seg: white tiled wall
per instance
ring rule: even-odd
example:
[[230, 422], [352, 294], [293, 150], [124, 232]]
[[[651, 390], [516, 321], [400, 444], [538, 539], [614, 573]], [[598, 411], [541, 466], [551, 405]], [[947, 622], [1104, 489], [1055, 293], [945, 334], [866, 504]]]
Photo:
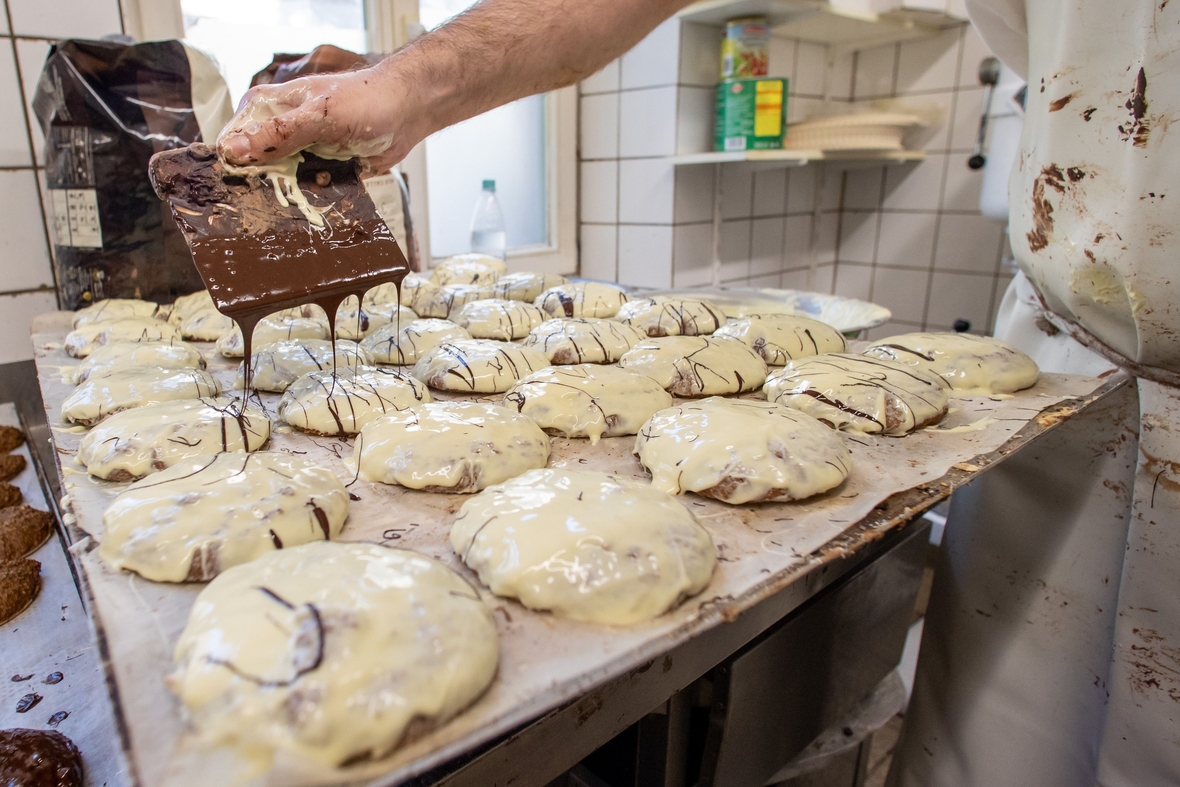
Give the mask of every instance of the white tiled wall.
[[43, 181], [35, 164], [41, 157], [42, 136], [29, 104], [47, 51], [54, 40], [70, 37], [95, 38], [123, 31], [119, 0], [0, 0], [0, 187], [0, 215], [4, 224], [0, 233], [0, 364], [32, 358], [32, 349], [28, 339], [28, 326], [35, 315], [57, 308], [47, 226], [42, 206]]
[[[921, 41], [866, 50], [839, 59], [829, 71], [824, 46], [774, 36], [770, 52], [771, 75], [789, 78], [788, 112], [791, 119], [880, 99], [901, 99], [941, 111], [942, 121], [915, 134], [913, 143], [927, 152], [925, 161], [898, 166], [843, 170], [830, 166], [754, 171], [738, 164], [721, 167], [721, 275], [725, 284], [813, 289], [873, 300], [893, 310], [895, 320], [876, 332], [951, 327], [957, 318], [971, 321], [973, 331], [987, 331], [1008, 277], [1000, 268], [1003, 227], [978, 215], [979, 174], [967, 169], [984, 94], [975, 76], [987, 49], [972, 29], [964, 26]], [[636, 285], [701, 287], [712, 282], [714, 166], [672, 167], [666, 156], [712, 150], [712, 99], [721, 29], [673, 20], [662, 25], [632, 51], [583, 83], [580, 150], [582, 274]]]

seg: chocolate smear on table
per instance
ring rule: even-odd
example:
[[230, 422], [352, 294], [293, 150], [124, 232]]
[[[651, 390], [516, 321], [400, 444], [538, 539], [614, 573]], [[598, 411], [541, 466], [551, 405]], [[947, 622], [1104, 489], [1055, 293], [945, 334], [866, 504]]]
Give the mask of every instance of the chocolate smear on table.
[[47, 721], [48, 726], [56, 728], [60, 723], [69, 717], [70, 713], [67, 711], [58, 711], [49, 717]]
[[38, 704], [44, 698], [35, 692], [24, 695], [18, 702], [16, 708], [16, 713], [26, 713]]
[[46, 676], [42, 683], [48, 685], [53, 685], [59, 683], [63, 680], [63, 673], [55, 671]]
[[[264, 172], [226, 169], [211, 146], [198, 142], [185, 148], [157, 153], [150, 161], [150, 176], [157, 195], [167, 201], [218, 311], [237, 321], [244, 338], [244, 391], [250, 391], [253, 329], [260, 319], [279, 310], [313, 302], [326, 311], [334, 342], [337, 308], [344, 299], [355, 294], [359, 302], [367, 290], [384, 283], [399, 284], [409, 270], [408, 262], [360, 181], [358, 160], [337, 161], [321, 159], [305, 152], [296, 177], [297, 189]], [[299, 207], [299, 191], [308, 203], [306, 215]]]

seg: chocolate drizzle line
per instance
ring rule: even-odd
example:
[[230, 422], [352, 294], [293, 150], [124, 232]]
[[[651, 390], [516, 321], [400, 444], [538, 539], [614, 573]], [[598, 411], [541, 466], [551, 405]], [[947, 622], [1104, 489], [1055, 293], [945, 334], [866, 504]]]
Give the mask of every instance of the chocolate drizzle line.
[[387, 282], [398, 288], [410, 266], [361, 183], [357, 161], [328, 161], [306, 153], [297, 173], [298, 187], [324, 219], [323, 228], [312, 225], [294, 205], [281, 206], [270, 182], [260, 174], [234, 175], [226, 170], [210, 146], [197, 142], [185, 148], [155, 154], [149, 166], [152, 183], [158, 195], [168, 203], [218, 311], [238, 322], [244, 341], [244, 399], [248, 398], [252, 380], [252, 337], [255, 326], [265, 315], [312, 301], [326, 312], [334, 348], [337, 309], [348, 296], [356, 296], [361, 307], [365, 291]]
[[[325, 630], [318, 608], [311, 602], [299, 606], [308, 609], [314, 623], [316, 639], [316, 650], [311, 663], [304, 665], [295, 664], [294, 676], [285, 680], [268, 680], [242, 671], [230, 661], [208, 657], [209, 663], [225, 667], [236, 675], [261, 687], [277, 688], [291, 686], [304, 675], [315, 670], [322, 664], [324, 653]], [[291, 611], [295, 611], [298, 608], [268, 588], [262, 586], [255, 588], [276, 603]]]

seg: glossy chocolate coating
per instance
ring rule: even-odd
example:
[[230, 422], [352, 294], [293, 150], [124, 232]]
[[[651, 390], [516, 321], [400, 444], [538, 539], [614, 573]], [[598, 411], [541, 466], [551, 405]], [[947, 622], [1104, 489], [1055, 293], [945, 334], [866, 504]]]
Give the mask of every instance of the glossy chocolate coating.
[[81, 753], [69, 738], [58, 732], [16, 728], [0, 731], [0, 787], [80, 787], [83, 783], [83, 767]]

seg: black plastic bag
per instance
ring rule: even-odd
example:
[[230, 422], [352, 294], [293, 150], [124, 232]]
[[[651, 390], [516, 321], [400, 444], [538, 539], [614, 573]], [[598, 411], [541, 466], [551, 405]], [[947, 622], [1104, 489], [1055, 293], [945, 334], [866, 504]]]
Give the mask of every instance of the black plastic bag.
[[[33, 107], [45, 135], [46, 199], [52, 222], [55, 270], [61, 308], [74, 309], [101, 298], [132, 297], [166, 303], [203, 287], [186, 245], [168, 211], [167, 205], [157, 198], [148, 179], [148, 161], [155, 152], [181, 147], [202, 139], [201, 125], [214, 134], [230, 108], [223, 84], [206, 58], [175, 40], [129, 45], [105, 41], [66, 40], [51, 48], [35, 92]], [[194, 84], [207, 95], [194, 97]], [[193, 67], [203, 71], [195, 78]]]

